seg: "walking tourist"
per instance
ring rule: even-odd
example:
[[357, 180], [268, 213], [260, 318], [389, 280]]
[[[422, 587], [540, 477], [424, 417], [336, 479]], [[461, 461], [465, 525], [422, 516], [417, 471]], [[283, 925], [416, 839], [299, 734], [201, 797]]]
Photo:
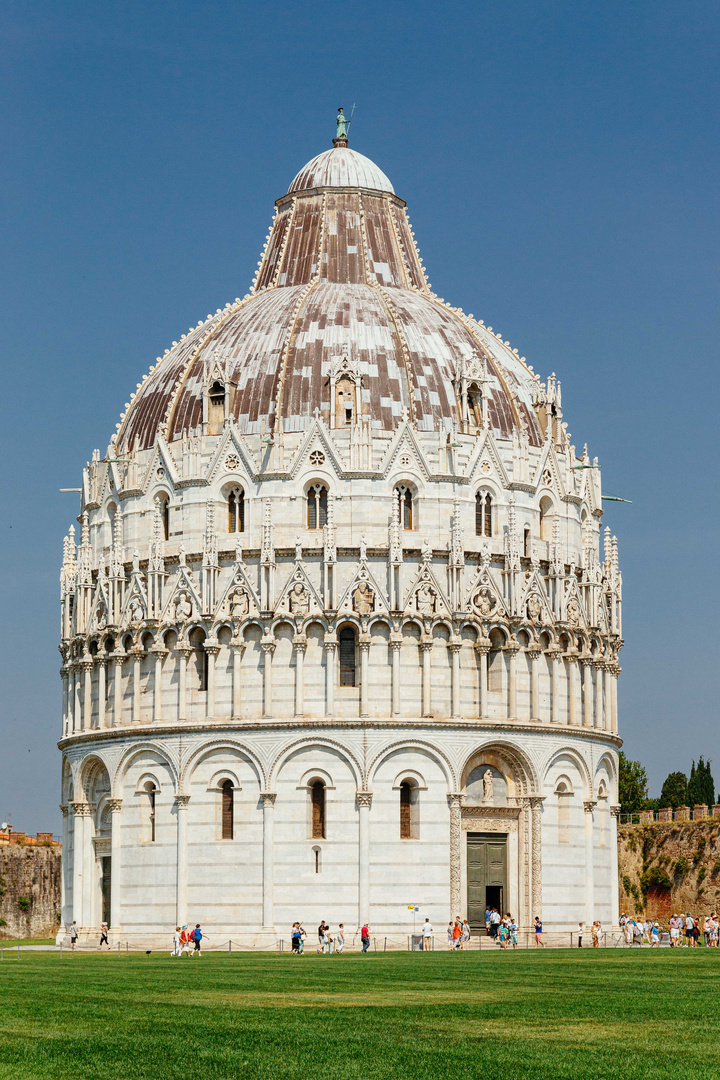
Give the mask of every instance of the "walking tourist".
[[460, 918], [457, 916], [453, 928], [453, 947], [455, 950], [459, 950], [461, 943], [462, 927]]
[[599, 948], [601, 943], [601, 924], [599, 920], [595, 920], [592, 924], [591, 931], [592, 942], [593, 948]]
[[180, 937], [181, 947], [181, 955], [190, 956], [191, 950], [191, 935], [188, 929], [187, 924], [183, 924]]
[[652, 925], [650, 935], [650, 941], [651, 947], [659, 947], [660, 941], [660, 930], [659, 925], [656, 920]]
[[461, 934], [461, 945], [462, 949], [466, 950], [469, 948], [470, 938], [470, 927], [467, 919], [462, 921]]
[[633, 935], [633, 943], [642, 947], [642, 937], [643, 933], [642, 926], [642, 922], [638, 923], [634, 918], [631, 922]]
[[485, 913], [485, 917], [486, 933], [489, 937], [491, 930], [491, 909], [487, 906]]
[[200, 924], [196, 924], [195, 928], [192, 932], [191, 936], [194, 943], [194, 950], [192, 956], [197, 955], [201, 958], [201, 951], [203, 935]]
[[695, 920], [689, 912], [685, 916], [685, 929], [686, 947], [694, 948], [695, 946], [694, 930], [695, 926]]
[[299, 934], [298, 951], [299, 955], [304, 953], [304, 940], [307, 935], [304, 929], [300, 923], [298, 923]]
[[318, 952], [325, 952], [325, 922], [323, 918], [318, 927]]
[[344, 928], [344, 924], [339, 924], [338, 931], [336, 937], [335, 949], [336, 953], [341, 954], [344, 952], [345, 943]]
[[110, 950], [110, 947], [108, 937], [108, 926], [107, 922], [102, 922], [101, 927], [101, 933], [100, 940], [98, 948], [101, 949], [104, 943]]
[[718, 917], [716, 913], [712, 913], [711, 917], [710, 934], [709, 947], [718, 948], [718, 940], [720, 925], [718, 922]]
[[361, 929], [361, 934], [362, 952], [365, 953], [368, 951], [370, 943], [369, 928], [367, 924], [364, 924]]
[[78, 935], [77, 926], [75, 921], [73, 921], [70, 931], [71, 950], [73, 954], [78, 940]]
[[448, 949], [452, 950], [454, 947], [454, 925], [452, 920], [450, 920], [448, 925], [447, 932], [447, 941]]
[[585, 928], [585, 924], [581, 921], [578, 927], [578, 947], [582, 948], [583, 941], [583, 937]]
[[545, 947], [542, 938], [543, 927], [540, 918], [536, 916], [534, 921], [535, 937], [535, 947]]
[[433, 928], [428, 916], [426, 917], [422, 928], [422, 943], [424, 951], [430, 951], [432, 948], [432, 942]]
[[173, 947], [170, 955], [173, 957], [181, 957], [181, 930], [180, 926], [177, 926], [173, 935]]
[[518, 932], [519, 928], [517, 922], [509, 915], [509, 925], [510, 939], [513, 949], [518, 949]]
[[299, 948], [301, 940], [300, 924], [297, 921], [293, 923], [291, 931], [291, 952], [298, 955], [300, 950]]
[[498, 928], [501, 921], [501, 917], [500, 914], [496, 908], [493, 908], [491, 912], [491, 936], [497, 939], [498, 932]]
[[679, 946], [680, 940], [680, 920], [677, 914], [673, 914], [669, 921], [670, 945], [671, 948], [675, 948]]

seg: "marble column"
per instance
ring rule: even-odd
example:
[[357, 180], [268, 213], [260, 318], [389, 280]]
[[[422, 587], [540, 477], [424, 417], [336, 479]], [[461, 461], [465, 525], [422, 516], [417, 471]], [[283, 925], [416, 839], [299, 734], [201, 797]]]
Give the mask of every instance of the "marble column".
[[[68, 867], [69, 855], [69, 808], [67, 804], [60, 804], [60, 808], [62, 815], [62, 850], [61, 873], [61, 928], [67, 924], [69, 913], [67, 909], [68, 881], [69, 865]], [[72, 917], [68, 920], [72, 923]]]
[[85, 656], [82, 661], [83, 681], [83, 698], [82, 729], [86, 731], [90, 730], [92, 726], [92, 673], [93, 661], [89, 656]]
[[613, 725], [612, 729], [614, 733], [618, 733], [618, 716], [617, 693], [617, 688], [618, 676], [621, 670], [619, 664], [613, 665], [611, 689], [612, 693], [612, 709]]
[[82, 731], [82, 720], [81, 681], [82, 683], [81, 668], [76, 664], [74, 672], [74, 696], [73, 719], [73, 731]]
[[585, 813], [585, 921], [591, 925], [595, 918], [594, 871], [594, 819], [593, 812], [598, 802], [592, 800], [585, 800], [583, 804]]
[[604, 664], [602, 660], [596, 660], [594, 664], [595, 676], [595, 727], [598, 729], [604, 729], [605, 725], [603, 691], [603, 683], [604, 675], [603, 670]]
[[450, 897], [450, 914], [453, 919], [463, 911], [461, 888], [462, 849], [462, 807], [465, 800], [465, 794], [461, 792], [452, 792], [447, 795], [450, 811]]
[[296, 634], [293, 639], [293, 645], [295, 657], [295, 683], [294, 714], [297, 718], [304, 716], [304, 657], [307, 645], [307, 637], [303, 634]]
[[531, 719], [540, 720], [539, 669], [541, 652], [539, 648], [533, 648], [528, 651], [531, 659]]
[[424, 637], [419, 646], [422, 660], [422, 717], [432, 717], [431, 684], [431, 655], [433, 647], [433, 641]]
[[85, 825], [89, 818], [90, 808], [88, 804], [80, 801], [71, 803], [73, 814], [73, 865], [72, 869], [73, 887], [72, 921], [76, 921], [78, 928], [84, 926], [84, 909], [83, 904], [84, 890], [83, 886], [85, 869], [84, 865], [85, 857]]
[[140, 723], [141, 719], [141, 662], [143, 651], [140, 646], [136, 646], [131, 649], [132, 659], [132, 724]]
[[104, 729], [106, 726], [107, 683], [107, 658], [103, 656], [97, 656], [96, 662], [98, 673], [98, 716], [97, 725], [98, 729]]
[[475, 645], [475, 650], [479, 660], [479, 672], [478, 715], [480, 719], [486, 719], [488, 715], [488, 654], [490, 646], [490, 641], [486, 638], [480, 638]]
[[185, 721], [187, 718], [187, 668], [188, 660], [192, 653], [192, 649], [188, 646], [179, 646], [177, 651], [179, 655], [179, 690], [178, 713], [178, 721]]
[[359, 645], [361, 665], [360, 692], [360, 716], [365, 717], [369, 715], [369, 655], [371, 640], [370, 634], [360, 634], [359, 639]]
[[241, 674], [242, 660], [245, 648], [245, 643], [243, 639], [237, 637], [232, 640], [233, 658], [232, 689], [232, 714], [234, 718], [239, 718], [241, 714], [242, 704], [242, 691]]
[[177, 811], [177, 865], [176, 896], [176, 925], [183, 926], [187, 921], [187, 894], [188, 860], [187, 829], [189, 795], [176, 795], [175, 800]]
[[83, 829], [83, 919], [86, 926], [96, 927], [99, 921], [96, 916], [96, 861], [93, 840], [94, 836], [93, 819], [96, 808], [96, 804], [87, 804], [87, 812], [84, 816]]
[[559, 690], [560, 682], [558, 666], [559, 661], [558, 650], [558, 646], [552, 646], [547, 650], [548, 662], [550, 667], [551, 685], [551, 723], [559, 723]]
[[122, 924], [120, 917], [121, 877], [121, 815], [122, 803], [121, 799], [112, 798], [107, 801], [111, 812], [111, 897], [110, 901], [111, 915], [111, 926], [113, 930], [119, 931]]
[[333, 716], [334, 712], [334, 691], [336, 683], [336, 667], [337, 639], [335, 635], [327, 634], [324, 643], [325, 652], [326, 674], [326, 695], [325, 712], [327, 716]]
[[[611, 894], [612, 916], [612, 925], [616, 927], [619, 919], [619, 887], [618, 874], [613, 860], [613, 869], [611, 873]], [[617, 833], [618, 817], [621, 809], [621, 805], [610, 805], [610, 810], [611, 818], [610, 839], [611, 850], [613, 853], [617, 852]]]
[[583, 668], [583, 727], [592, 728], [593, 724], [593, 698], [592, 675], [592, 665], [593, 661], [591, 656], [585, 655], [580, 658]]
[[264, 657], [263, 674], [263, 717], [271, 717], [273, 713], [272, 682], [272, 662], [273, 656], [276, 646], [276, 642], [270, 635], [266, 635], [261, 642]]
[[62, 733], [65, 737], [69, 732], [69, 681], [67, 668], [64, 664], [61, 669], [62, 687]]
[[401, 713], [400, 670], [402, 642], [402, 634], [398, 632], [392, 632], [390, 635], [390, 642], [392, 669], [392, 715], [398, 717]]
[[169, 651], [163, 647], [155, 645], [152, 649], [154, 656], [153, 706], [153, 718], [155, 722], [161, 722], [163, 718], [163, 662]]
[[604, 691], [605, 713], [605, 729], [609, 731], [614, 731], [613, 705], [612, 696], [612, 663], [606, 662], [604, 666]]
[[506, 650], [508, 657], [508, 719], [517, 719], [517, 664], [516, 659], [519, 648], [517, 642], [512, 641], [506, 646]]
[[277, 793], [264, 792], [260, 794], [263, 804], [263, 930], [274, 930], [274, 807]]
[[578, 701], [577, 674], [577, 657], [571, 653], [567, 655], [568, 702], [568, 721], [571, 726], [577, 726], [578, 721], [577, 710]]
[[367, 791], [357, 791], [357, 798], [359, 817], [359, 832], [358, 925], [362, 926], [369, 917], [369, 888], [370, 866], [370, 852], [369, 837], [370, 825], [369, 818], [373, 792]]
[[542, 920], [542, 804], [545, 797], [531, 796], [530, 800], [532, 827], [531, 851], [532, 883], [531, 893], [532, 901], [531, 918], [538, 917]]
[[216, 673], [216, 662], [219, 651], [219, 644], [215, 641], [207, 638], [203, 644], [207, 657], [207, 676], [206, 699], [206, 716], [211, 719], [215, 714], [215, 695]]
[[113, 683], [113, 726], [118, 727], [122, 725], [122, 678], [124, 654], [113, 653], [114, 666]]
[[452, 670], [451, 709], [453, 718], [458, 718], [461, 714], [460, 683], [460, 666], [462, 642], [458, 635], [454, 635], [449, 644], [449, 648], [451, 653]]

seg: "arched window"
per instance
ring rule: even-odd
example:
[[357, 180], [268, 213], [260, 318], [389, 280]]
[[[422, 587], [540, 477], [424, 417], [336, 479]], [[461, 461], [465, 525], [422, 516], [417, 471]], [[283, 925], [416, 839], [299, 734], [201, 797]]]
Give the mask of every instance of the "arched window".
[[355, 394], [355, 386], [353, 382], [348, 376], [339, 378], [335, 386], [336, 400], [335, 405], [336, 427], [351, 426], [353, 422], [353, 417]]
[[311, 799], [311, 827], [313, 839], [325, 839], [325, 803], [326, 793], [325, 786], [322, 780], [317, 779], [312, 782], [310, 791]]
[[313, 530], [323, 528], [327, 522], [327, 505], [328, 493], [326, 488], [321, 485], [314, 485], [308, 490], [307, 501], [307, 528]]
[[195, 687], [198, 691], [203, 692], [207, 690], [208, 674], [208, 654], [204, 647], [205, 633], [198, 628], [191, 630], [189, 641], [193, 651], [192, 656], [192, 667], [194, 671], [196, 680]]
[[572, 794], [568, 784], [564, 781], [560, 781], [557, 785], [556, 789], [558, 810], [557, 808], [558, 843], [570, 843], [570, 802]]
[[345, 627], [340, 631], [339, 638], [340, 686], [354, 687], [356, 683], [356, 638], [355, 631], [350, 627]]
[[208, 398], [208, 429], [210, 434], [217, 434], [221, 433], [225, 419], [225, 386], [217, 379], [210, 387]]
[[234, 827], [234, 792], [232, 780], [226, 779], [221, 786], [221, 838], [224, 840], [232, 840]]
[[235, 488], [230, 493], [228, 497], [228, 533], [244, 532], [245, 521], [244, 502], [244, 491], [240, 488]]
[[481, 536], [491, 537], [493, 533], [492, 522], [492, 497], [490, 493], [486, 491], [478, 491], [476, 495], [476, 535]]
[[400, 839], [416, 839], [418, 835], [417, 830], [417, 819], [418, 791], [417, 784], [412, 780], [406, 779], [400, 783]]
[[523, 533], [523, 551], [524, 557], [529, 558], [531, 557], [531, 532], [530, 527], [526, 526]]
[[540, 539], [544, 541], [552, 541], [553, 506], [552, 500], [547, 495], [540, 500]]
[[169, 540], [170, 526], [169, 499], [164, 499], [162, 507], [162, 513], [163, 535], [165, 540]]
[[415, 526], [414, 504], [412, 490], [408, 487], [403, 485], [396, 488], [396, 496], [399, 502], [399, 516], [401, 527], [405, 530], [413, 530]]
[[473, 382], [467, 391], [468, 419], [471, 427], [482, 428], [482, 393], [479, 386]]
[[145, 814], [147, 827], [146, 832], [147, 837], [150, 842], [155, 842], [156, 838], [156, 797], [157, 789], [153, 781], [147, 781], [144, 786], [144, 790], [146, 798], [146, 810]]

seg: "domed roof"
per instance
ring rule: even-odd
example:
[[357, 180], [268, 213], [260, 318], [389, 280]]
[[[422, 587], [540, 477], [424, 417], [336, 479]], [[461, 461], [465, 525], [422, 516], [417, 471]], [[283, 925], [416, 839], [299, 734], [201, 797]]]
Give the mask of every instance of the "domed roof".
[[377, 429], [393, 430], [405, 413], [420, 431], [462, 431], [468, 419], [460, 414], [461, 393], [476, 382], [486, 403], [489, 426], [503, 439], [522, 429], [532, 444], [541, 445], [543, 438], [534, 404], [537, 379], [519, 356], [488, 328], [436, 297], [429, 287], [405, 208], [380, 169], [357, 152], [339, 146], [316, 157], [298, 174], [287, 195], [281, 197], [251, 292], [190, 329], [150, 371], [127, 407], [114, 443], [120, 453], [151, 447], [161, 432], [170, 442], [204, 428], [203, 400], [213, 380], [223, 381], [230, 415], [242, 432], [303, 431], [317, 411], [330, 424], [333, 380], [343, 366], [361, 380], [362, 420]]
[[352, 187], [394, 193], [394, 189], [387, 176], [371, 160], [354, 150], [341, 146], [337, 146], [318, 155], [306, 164], [298, 173], [289, 187], [288, 194], [311, 189], [327, 187]]

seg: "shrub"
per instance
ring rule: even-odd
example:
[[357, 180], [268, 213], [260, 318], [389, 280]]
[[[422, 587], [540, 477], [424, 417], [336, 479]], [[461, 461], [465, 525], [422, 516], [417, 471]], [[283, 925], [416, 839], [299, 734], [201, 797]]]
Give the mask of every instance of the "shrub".
[[4, 918], [0, 918], [0, 927], [5, 927], [8, 925], [6, 920]]
[[631, 880], [629, 876], [625, 875], [622, 879], [623, 890], [627, 895], [631, 895], [632, 885]]
[[19, 896], [17, 900], [17, 905], [20, 910], [24, 912], [27, 912], [30, 906], [30, 899], [25, 896]]
[[704, 837], [700, 837], [698, 840], [698, 844], [696, 849], [693, 855], [693, 864], [696, 865], [700, 862], [703, 856], [705, 845], [706, 847], [706, 841]]
[[669, 877], [658, 866], [653, 866], [646, 871], [641, 880], [641, 885], [645, 895], [649, 888], [668, 891], [672, 888], [672, 883]]
[[720, 873], [720, 859], [716, 859], [714, 863], [712, 868], [712, 872], [714, 876]]
[[705, 878], [707, 872], [706, 867], [702, 866], [698, 873], [697, 880], [698, 886], [702, 883]]
[[684, 856], [680, 856], [676, 861], [673, 868], [674, 875], [679, 877], [686, 875], [690, 867], [688, 861]]
[[61, 922], [61, 912], [57, 911], [59, 912], [56, 912], [56, 921], [59, 925]]

